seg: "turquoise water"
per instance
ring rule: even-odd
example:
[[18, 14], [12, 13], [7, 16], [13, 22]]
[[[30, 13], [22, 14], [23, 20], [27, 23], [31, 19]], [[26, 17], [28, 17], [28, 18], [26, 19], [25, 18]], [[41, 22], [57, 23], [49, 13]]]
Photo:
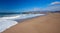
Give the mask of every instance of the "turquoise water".
[[18, 14], [7, 13], [0, 13], [0, 17], [9, 16], [13, 15], [17, 15]]

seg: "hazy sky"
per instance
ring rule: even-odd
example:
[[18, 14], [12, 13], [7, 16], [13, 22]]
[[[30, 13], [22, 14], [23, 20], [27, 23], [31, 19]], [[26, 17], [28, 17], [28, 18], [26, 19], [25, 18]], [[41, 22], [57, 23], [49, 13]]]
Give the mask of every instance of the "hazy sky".
[[60, 0], [0, 0], [0, 12], [15, 12], [28, 11], [33, 11], [40, 10], [44, 9], [50, 5], [56, 4], [60, 4]]

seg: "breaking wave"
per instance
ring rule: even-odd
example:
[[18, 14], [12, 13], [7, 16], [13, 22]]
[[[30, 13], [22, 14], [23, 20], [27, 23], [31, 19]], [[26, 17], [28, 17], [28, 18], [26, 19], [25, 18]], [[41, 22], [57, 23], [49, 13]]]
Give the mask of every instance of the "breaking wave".
[[2, 20], [13, 20], [20, 19], [24, 19], [34, 17], [43, 15], [45, 14], [21, 14], [17, 15], [8, 15], [0, 18]]
[[18, 15], [6, 15], [2, 17], [0, 17], [0, 32], [2, 32], [11, 27], [17, 24], [18, 24], [18, 22], [14, 20], [23, 19], [30, 18], [43, 15], [45, 14], [20, 14]]

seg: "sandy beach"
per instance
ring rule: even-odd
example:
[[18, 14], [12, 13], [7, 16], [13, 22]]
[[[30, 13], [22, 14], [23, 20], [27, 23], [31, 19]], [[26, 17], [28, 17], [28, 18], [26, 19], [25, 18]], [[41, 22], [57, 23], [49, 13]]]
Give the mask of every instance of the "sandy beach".
[[47, 13], [49, 14], [45, 16], [41, 16], [34, 18], [26, 20], [12, 27], [11, 28], [6, 30], [7, 31], [1, 32], [4, 33], [60, 33], [60, 13]]

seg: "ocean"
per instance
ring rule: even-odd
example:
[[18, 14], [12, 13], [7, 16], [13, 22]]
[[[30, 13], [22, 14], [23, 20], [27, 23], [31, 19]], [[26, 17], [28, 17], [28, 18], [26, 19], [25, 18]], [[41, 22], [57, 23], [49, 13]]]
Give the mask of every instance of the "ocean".
[[6, 20], [12, 20], [23, 19], [34, 17], [42, 15], [45, 15], [43, 14], [0, 14], [0, 20], [3, 20], [1, 19]]
[[18, 20], [30, 18], [38, 16], [46, 15], [44, 14], [0, 14], [0, 32], [2, 32], [11, 27], [19, 23], [15, 20]]

